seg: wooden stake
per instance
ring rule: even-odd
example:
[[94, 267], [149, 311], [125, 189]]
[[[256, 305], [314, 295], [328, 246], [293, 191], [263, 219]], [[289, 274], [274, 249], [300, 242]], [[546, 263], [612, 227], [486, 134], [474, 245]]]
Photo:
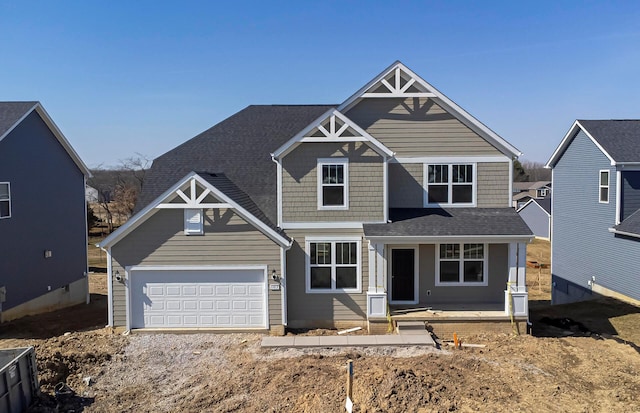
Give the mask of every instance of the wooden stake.
[[457, 333], [454, 332], [453, 334], [454, 346], [456, 348], [458, 348], [459, 344]]

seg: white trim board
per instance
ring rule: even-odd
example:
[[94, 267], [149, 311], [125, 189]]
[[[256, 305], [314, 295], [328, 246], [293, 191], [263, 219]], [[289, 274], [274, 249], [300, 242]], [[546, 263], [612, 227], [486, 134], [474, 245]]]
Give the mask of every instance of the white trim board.
[[528, 201], [522, 206], [515, 211], [518, 213], [527, 207], [530, 203], [534, 203], [549, 217], [552, 215], [544, 209], [537, 201], [536, 203], [537, 200], [533, 198], [532, 198]]
[[444, 163], [450, 164], [467, 163], [503, 163], [509, 162], [512, 160], [505, 156], [432, 156], [428, 157], [395, 157], [390, 159], [390, 163], [399, 163], [403, 164], [418, 163], [431, 163], [435, 164]]
[[575, 120], [568, 132], [567, 132], [558, 146], [555, 150], [550, 158], [546, 163], [545, 168], [553, 168], [557, 163], [573, 140], [578, 132], [578, 130], [582, 130], [585, 134], [593, 143], [609, 160], [612, 166], [618, 165], [612, 157], [588, 131], [582, 126], [578, 120]]

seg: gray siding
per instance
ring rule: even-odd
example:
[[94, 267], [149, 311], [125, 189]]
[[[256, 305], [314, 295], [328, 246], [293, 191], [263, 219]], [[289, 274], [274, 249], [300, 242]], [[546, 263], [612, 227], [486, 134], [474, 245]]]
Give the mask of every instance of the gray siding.
[[[368, 288], [368, 244], [363, 238], [363, 232], [356, 230], [336, 230], [287, 230], [288, 235], [294, 238], [294, 243], [292, 247], [287, 253], [287, 291], [288, 325], [292, 327], [312, 325], [319, 326], [330, 325], [334, 322], [354, 321], [359, 322], [366, 320], [366, 292]], [[306, 236], [354, 236], [361, 237], [362, 256], [361, 260], [362, 293], [306, 294], [306, 263], [305, 240]]]
[[477, 163], [477, 206], [481, 208], [511, 207], [511, 199], [509, 189], [509, 172], [510, 162], [495, 162], [493, 163]]
[[[394, 208], [423, 208], [424, 190], [423, 184], [424, 164], [420, 163], [401, 164], [397, 163], [389, 163], [389, 207]], [[511, 207], [509, 188], [509, 162], [491, 162], [489, 163], [477, 163], [477, 207], [487, 208]]]
[[418, 98], [395, 99], [364, 99], [345, 114], [348, 117], [390, 149], [395, 152], [397, 157], [411, 156], [474, 155], [501, 155], [498, 150], [430, 99]]
[[[556, 284], [552, 298], [554, 303], [568, 302], [589, 297], [588, 282], [594, 277], [597, 284], [635, 299], [640, 299], [640, 270], [637, 264], [637, 259], [640, 255], [640, 242], [617, 237], [607, 231], [615, 224], [615, 195], [616, 191], [615, 170], [605, 156], [581, 130], [559, 160], [553, 170], [552, 271]], [[609, 169], [611, 174], [610, 199], [609, 204], [599, 203], [598, 174], [600, 169]]]
[[[622, 202], [621, 209], [621, 220], [625, 219], [630, 215], [640, 209], [640, 171], [626, 171], [622, 173], [622, 179], [623, 181], [621, 197]], [[615, 175], [610, 178], [614, 179]]]
[[[280, 247], [264, 234], [238, 216], [231, 210], [206, 210], [204, 236], [187, 236], [183, 235], [184, 223], [183, 209], [169, 209], [158, 211], [140, 226], [112, 247], [113, 273], [119, 270], [122, 275], [126, 266], [138, 265], [268, 265], [268, 275], [274, 270], [281, 275], [280, 260]], [[114, 323], [117, 327], [126, 325], [126, 299], [124, 285], [113, 279], [114, 311]], [[281, 291], [269, 291], [268, 303], [269, 307], [269, 321], [271, 325], [281, 325]]]
[[519, 214], [532, 231], [536, 237], [549, 238], [549, 227], [550, 221], [549, 216], [539, 205], [534, 202], [531, 202], [523, 209], [518, 212]]
[[[383, 166], [382, 158], [368, 146], [360, 142], [350, 143], [303, 143], [283, 158], [283, 222], [367, 221], [382, 221], [384, 217]], [[349, 159], [348, 173], [349, 187], [349, 210], [318, 210], [317, 159], [331, 157], [345, 157]]]
[[[436, 249], [434, 244], [427, 244], [419, 246], [419, 300], [422, 305], [432, 305], [457, 303], [466, 304], [491, 304], [502, 305], [504, 301], [504, 294], [508, 277], [508, 244], [490, 244], [488, 254], [489, 265], [488, 272], [488, 286], [462, 286], [458, 287], [452, 286], [435, 286], [436, 268]], [[428, 291], [432, 291], [430, 295], [426, 295]]]
[[389, 191], [389, 208], [422, 208], [424, 199], [423, 177], [424, 165], [420, 163], [406, 164], [390, 163], [388, 167]]
[[[0, 220], [0, 286], [6, 286], [6, 302], [1, 305], [6, 310], [46, 293], [51, 289], [57, 289], [82, 278], [87, 270], [86, 215], [84, 192], [84, 178], [83, 174], [54, 136], [35, 110], [29, 115], [6, 137], [0, 143], [0, 182], [11, 182], [11, 218]], [[52, 250], [52, 258], [44, 258], [44, 250]]]

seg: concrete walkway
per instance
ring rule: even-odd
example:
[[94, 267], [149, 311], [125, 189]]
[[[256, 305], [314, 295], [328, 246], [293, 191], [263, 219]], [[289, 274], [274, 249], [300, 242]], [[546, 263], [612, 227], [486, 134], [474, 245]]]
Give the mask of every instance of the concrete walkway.
[[418, 345], [435, 347], [435, 343], [429, 332], [422, 334], [401, 334], [379, 335], [328, 336], [294, 336], [274, 337], [268, 336], [262, 338], [261, 346], [264, 348], [300, 348], [323, 347], [350, 347], [355, 346], [359, 347], [382, 346], [413, 346]]

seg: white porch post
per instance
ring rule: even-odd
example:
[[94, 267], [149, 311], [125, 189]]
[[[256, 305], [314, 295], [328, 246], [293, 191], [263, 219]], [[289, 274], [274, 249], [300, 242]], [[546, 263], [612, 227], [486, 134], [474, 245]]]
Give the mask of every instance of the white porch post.
[[526, 286], [526, 244], [521, 242], [519, 243], [513, 242], [509, 244], [509, 270], [507, 288], [505, 291], [505, 312], [507, 315], [522, 316], [528, 316], [528, 294]]
[[368, 250], [369, 266], [369, 285], [367, 293], [367, 318], [375, 318], [386, 317], [387, 303], [387, 299], [384, 284], [384, 245], [369, 242]]

